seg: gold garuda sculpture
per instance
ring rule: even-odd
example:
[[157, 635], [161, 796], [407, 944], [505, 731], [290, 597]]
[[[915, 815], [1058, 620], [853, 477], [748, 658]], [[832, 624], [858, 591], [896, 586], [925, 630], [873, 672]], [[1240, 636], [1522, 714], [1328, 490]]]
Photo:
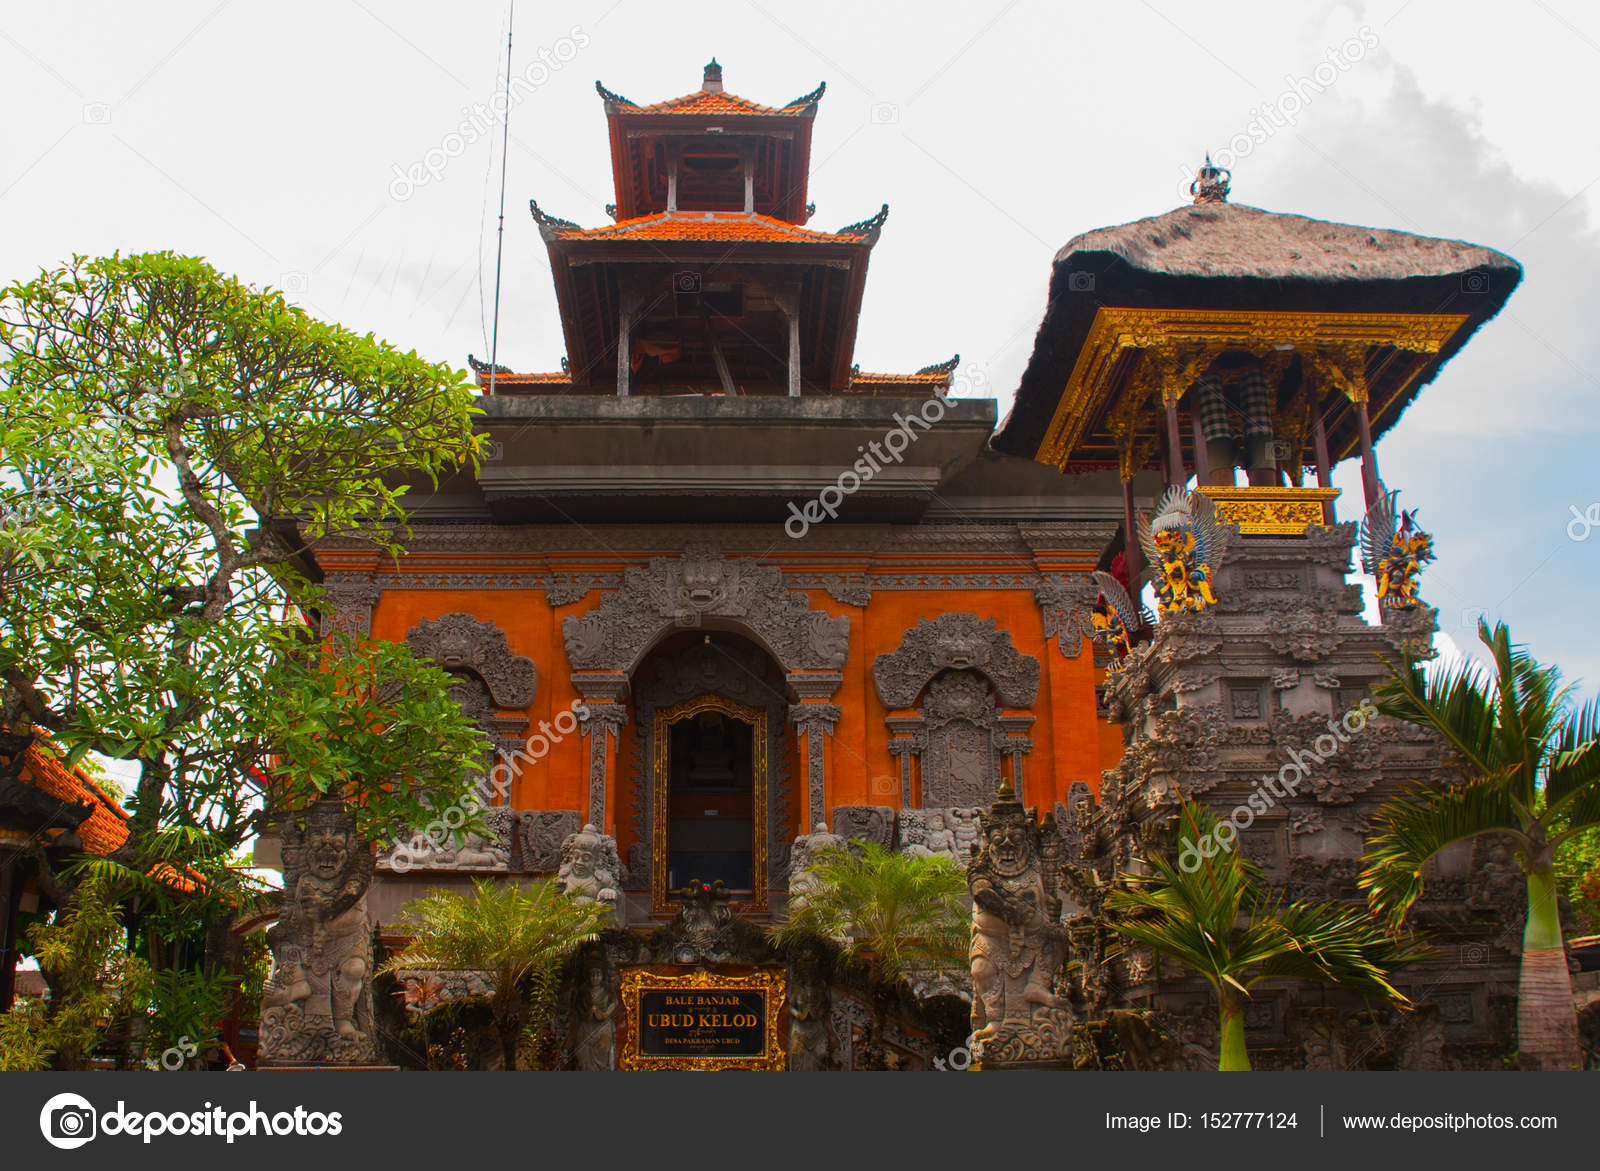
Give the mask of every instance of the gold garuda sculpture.
[[1212, 503], [1204, 495], [1191, 493], [1175, 485], [1162, 496], [1153, 520], [1147, 521], [1141, 512], [1138, 522], [1139, 537], [1156, 591], [1161, 614], [1181, 611], [1200, 612], [1217, 602], [1211, 585], [1227, 551], [1228, 531], [1217, 519]]
[[1375, 578], [1377, 596], [1381, 607], [1390, 610], [1409, 610], [1419, 606], [1418, 586], [1422, 567], [1435, 559], [1432, 536], [1418, 527], [1415, 521], [1416, 510], [1398, 511], [1398, 491], [1388, 491], [1380, 485], [1378, 498], [1364, 518], [1361, 526], [1362, 570]]

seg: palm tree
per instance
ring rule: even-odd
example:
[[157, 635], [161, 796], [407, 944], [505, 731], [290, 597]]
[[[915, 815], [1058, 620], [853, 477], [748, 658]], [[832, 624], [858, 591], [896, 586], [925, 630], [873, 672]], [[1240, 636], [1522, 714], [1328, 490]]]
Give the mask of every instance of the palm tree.
[[970, 940], [970, 913], [964, 901], [968, 886], [963, 871], [948, 858], [902, 855], [875, 843], [868, 842], [820, 850], [806, 870], [816, 884], [802, 897], [791, 902], [786, 919], [770, 928], [769, 935], [780, 948], [821, 940], [840, 947], [841, 958], [864, 964], [872, 1025], [867, 1047], [872, 1061], [880, 1059], [887, 1017], [902, 980], [964, 963]]
[[536, 987], [549, 987], [564, 960], [580, 946], [594, 939], [610, 910], [601, 904], [571, 900], [554, 880], [535, 881], [526, 888], [475, 878], [473, 896], [435, 890], [408, 905], [402, 913], [417, 931], [405, 949], [382, 966], [384, 971], [403, 969], [480, 971], [491, 986], [490, 1006], [507, 1071], [517, 1070], [516, 1047], [528, 1012], [523, 986], [531, 979]]
[[1555, 857], [1562, 845], [1600, 823], [1600, 711], [1595, 701], [1575, 710], [1555, 668], [1539, 665], [1521, 646], [1512, 644], [1506, 626], [1479, 621], [1479, 638], [1491, 651], [1492, 672], [1471, 661], [1427, 673], [1415, 661], [1390, 666], [1391, 678], [1374, 689], [1380, 712], [1433, 730], [1454, 754], [1464, 779], [1448, 788], [1415, 788], [1387, 805], [1379, 814], [1361, 880], [1373, 907], [1398, 924], [1423, 890], [1423, 865], [1450, 845], [1486, 834], [1512, 838], [1526, 879], [1527, 907], [1519, 983], [1518, 1050], [1525, 1068], [1574, 1069], [1580, 1064], [1576, 1016], [1559, 915]]
[[[1377, 994], [1404, 1004], [1407, 999], [1389, 983], [1388, 972], [1421, 959], [1423, 950], [1381, 929], [1363, 909], [1303, 901], [1289, 903], [1263, 890], [1261, 871], [1216, 833], [1219, 823], [1209, 809], [1190, 802], [1180, 816], [1181, 858], [1196, 858], [1193, 869], [1175, 866], [1159, 855], [1150, 859], [1156, 873], [1146, 876], [1123, 875], [1121, 888], [1110, 893], [1106, 908], [1127, 914], [1111, 925], [1121, 935], [1173, 959], [1201, 974], [1215, 989], [1219, 999], [1220, 1071], [1245, 1071], [1251, 1068], [1245, 1044], [1243, 1002], [1258, 982], [1277, 979], [1312, 980]], [[1218, 842], [1208, 858], [1197, 846]]]

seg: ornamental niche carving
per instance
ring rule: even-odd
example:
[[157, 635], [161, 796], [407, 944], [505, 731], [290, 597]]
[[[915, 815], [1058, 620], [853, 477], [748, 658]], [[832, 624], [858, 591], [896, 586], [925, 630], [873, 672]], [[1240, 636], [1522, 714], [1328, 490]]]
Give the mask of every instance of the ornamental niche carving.
[[584, 615], [564, 618], [562, 628], [568, 661], [575, 670], [609, 670], [629, 674], [657, 639], [677, 628], [693, 628], [715, 619], [730, 619], [744, 626], [776, 657], [784, 670], [839, 670], [848, 658], [849, 620], [812, 609], [806, 595], [789, 591], [782, 571], [749, 558], [725, 559], [713, 545], [697, 543], [689, 545], [681, 558], [655, 557], [645, 566], [628, 568], [621, 589], [606, 594], [598, 607]]
[[324, 798], [310, 806], [302, 826], [292, 822], [283, 828], [284, 900], [281, 918], [268, 932], [273, 964], [263, 994], [260, 1022], [261, 1058], [264, 1064], [329, 1063], [351, 1064], [374, 1062], [371, 995], [372, 943], [365, 898], [372, 879], [374, 862], [370, 845], [356, 834], [354, 816], [336, 798]]
[[501, 709], [525, 709], [533, 703], [537, 684], [537, 669], [532, 659], [512, 654], [506, 635], [491, 621], [480, 622], [468, 614], [458, 612], [420, 622], [407, 633], [405, 640], [418, 657], [430, 659], [442, 668], [456, 674], [470, 673], [482, 681], [494, 702]]
[[983, 619], [972, 613], [953, 612], [920, 621], [917, 627], [907, 632], [896, 651], [876, 657], [872, 670], [875, 687], [881, 701], [890, 709], [910, 708], [933, 677], [945, 669], [977, 671], [987, 679], [1005, 707], [1030, 708], [1036, 697], [1041, 671], [1039, 660], [1016, 650], [1008, 632], [997, 629], [995, 619]]
[[951, 671], [936, 677], [928, 686], [921, 713], [924, 724], [917, 735], [924, 747], [921, 756], [922, 803], [926, 806], [942, 807], [986, 805], [1000, 789], [1001, 755], [1008, 738], [983, 678], [972, 671]]
[[895, 810], [888, 806], [864, 806], [835, 806], [833, 810], [833, 826], [835, 833], [849, 840], [873, 842], [889, 849], [894, 841]]
[[1046, 637], [1055, 639], [1060, 652], [1065, 658], [1075, 659], [1080, 656], [1085, 645], [1095, 637], [1090, 615], [1098, 592], [1092, 585], [1052, 578], [1042, 581], [1034, 591], [1034, 599], [1041, 609]]

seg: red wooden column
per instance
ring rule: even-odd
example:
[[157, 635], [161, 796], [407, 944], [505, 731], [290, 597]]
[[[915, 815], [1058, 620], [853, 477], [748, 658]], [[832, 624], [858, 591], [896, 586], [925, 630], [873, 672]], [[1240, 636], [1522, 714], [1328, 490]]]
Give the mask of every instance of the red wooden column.
[[1371, 434], [1367, 400], [1364, 396], [1353, 404], [1356, 412], [1362, 464], [1362, 474], [1366, 507], [1369, 511], [1377, 502], [1381, 493], [1381, 486]]
[[1169, 483], [1174, 486], [1182, 487], [1187, 478], [1183, 462], [1176, 400], [1164, 394], [1165, 402], [1166, 437], [1168, 472]]
[[[1324, 488], [1331, 487], [1331, 466], [1324, 420], [1320, 404], [1314, 402], [1312, 406], [1312, 429], [1314, 453], [1318, 486]], [[1336, 520], [1332, 501], [1325, 501], [1324, 507], [1325, 524], [1332, 524]]]
[[1128, 568], [1130, 593], [1136, 604], [1141, 590], [1144, 571], [1141, 548], [1135, 521], [1131, 471], [1125, 471], [1122, 477], [1125, 545], [1124, 552]]

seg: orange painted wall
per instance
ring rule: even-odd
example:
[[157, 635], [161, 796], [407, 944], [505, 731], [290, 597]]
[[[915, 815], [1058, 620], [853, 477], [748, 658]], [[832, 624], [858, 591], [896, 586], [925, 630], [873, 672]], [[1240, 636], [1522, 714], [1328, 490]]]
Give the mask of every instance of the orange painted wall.
[[[1024, 796], [1028, 804], [1045, 809], [1066, 798], [1069, 786], [1077, 780], [1098, 791], [1101, 771], [1121, 757], [1121, 731], [1096, 717], [1094, 655], [1086, 642], [1075, 659], [1064, 656], [1053, 638], [1046, 638], [1042, 611], [1029, 589], [876, 590], [864, 608], [837, 602], [821, 590], [806, 591], [813, 607], [850, 618], [850, 654], [834, 701], [843, 712], [829, 746], [827, 804], [900, 805], [899, 761], [889, 751], [888, 712], [878, 698], [870, 675], [875, 656], [896, 650], [907, 630], [952, 608], [995, 619], [1020, 651], [1036, 657], [1043, 667], [1033, 712], [1032, 752], [1024, 759]], [[570, 680], [560, 622], [568, 614], [585, 614], [599, 604], [599, 589], [570, 605], [551, 608], [542, 589], [414, 589], [378, 570], [343, 557], [326, 558], [325, 569], [371, 571], [386, 588], [373, 614], [373, 636], [398, 641], [420, 620], [467, 612], [479, 620], [493, 620], [506, 635], [513, 653], [531, 658], [538, 665], [538, 685], [532, 705], [520, 714], [531, 720], [530, 733], [580, 699]], [[548, 754], [523, 764], [509, 802], [518, 809], [586, 809], [588, 787], [588, 742], [577, 732], [555, 739]], [[607, 830], [616, 833], [624, 853], [631, 840], [632, 727], [623, 734], [613, 771]], [[895, 572], [1038, 572], [1039, 563], [974, 566], [968, 559], [932, 560], [925, 555], [888, 569]], [[482, 559], [403, 558], [400, 575], [411, 573], [483, 572], [490, 568]], [[788, 730], [790, 744], [791, 832], [801, 832], [807, 769]], [[562, 564], [586, 572], [617, 572], [649, 555]], [[1063, 556], [1048, 572], [1082, 571], [1086, 553]], [[510, 574], [519, 568], [499, 559], [492, 567]], [[827, 572], [829, 567], [806, 562], [804, 572]]]

